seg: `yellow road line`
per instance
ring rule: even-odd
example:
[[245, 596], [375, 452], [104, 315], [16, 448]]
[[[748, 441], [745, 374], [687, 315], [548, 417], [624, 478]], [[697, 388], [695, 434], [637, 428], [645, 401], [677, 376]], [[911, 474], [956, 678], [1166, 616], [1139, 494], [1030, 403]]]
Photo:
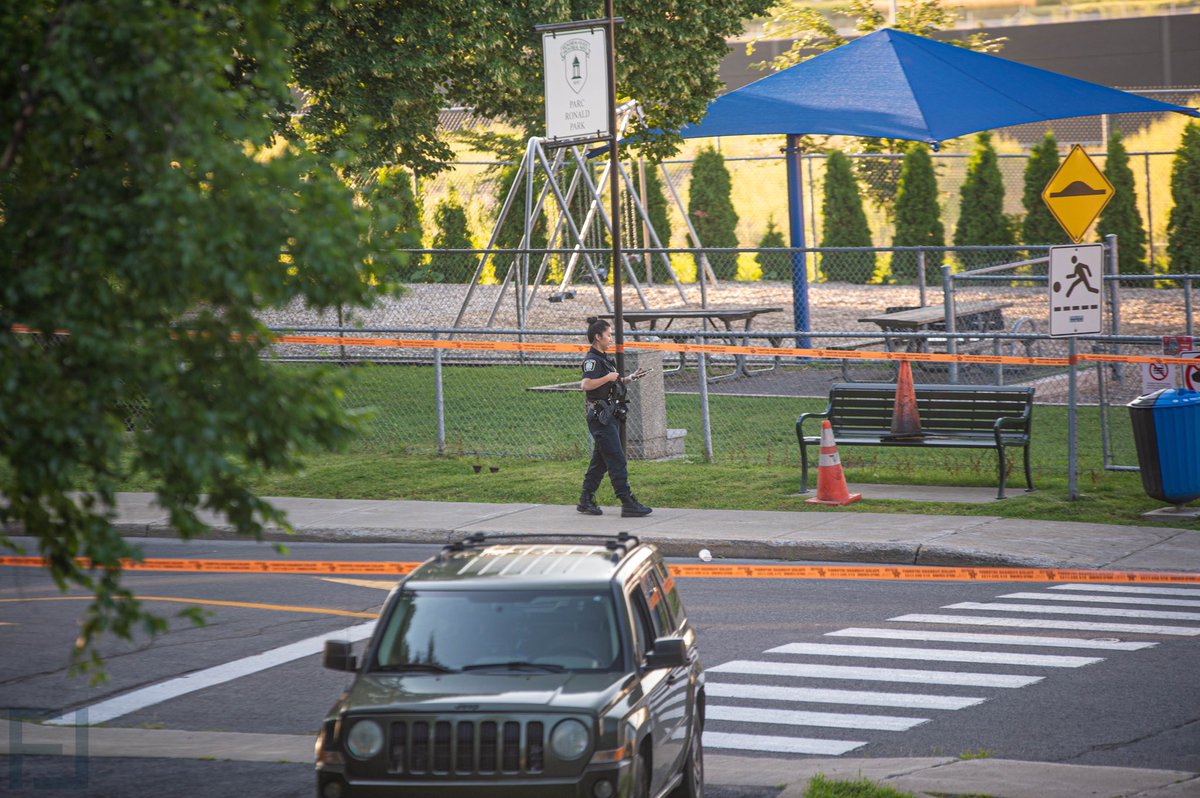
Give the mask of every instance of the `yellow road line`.
[[395, 587], [398, 583], [397, 581], [387, 581], [347, 578], [322, 577], [321, 581], [360, 587], [377, 589], [389, 591]]

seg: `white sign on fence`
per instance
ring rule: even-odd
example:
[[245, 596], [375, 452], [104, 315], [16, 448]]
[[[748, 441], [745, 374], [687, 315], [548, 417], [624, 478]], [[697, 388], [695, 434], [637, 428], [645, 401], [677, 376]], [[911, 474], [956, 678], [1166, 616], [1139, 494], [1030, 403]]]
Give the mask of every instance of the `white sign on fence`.
[[543, 54], [545, 97], [546, 138], [556, 142], [599, 139], [609, 135], [609, 92], [607, 76], [606, 31], [602, 28], [584, 28], [577, 30], [547, 32], [543, 34]]
[[1176, 387], [1176, 372], [1173, 364], [1151, 363], [1142, 363], [1141, 368], [1141, 395], [1145, 395], [1161, 389]]
[[1049, 261], [1049, 334], [1056, 337], [1095, 334], [1100, 334], [1102, 325], [1102, 302], [1104, 246], [1100, 244], [1051, 246]]

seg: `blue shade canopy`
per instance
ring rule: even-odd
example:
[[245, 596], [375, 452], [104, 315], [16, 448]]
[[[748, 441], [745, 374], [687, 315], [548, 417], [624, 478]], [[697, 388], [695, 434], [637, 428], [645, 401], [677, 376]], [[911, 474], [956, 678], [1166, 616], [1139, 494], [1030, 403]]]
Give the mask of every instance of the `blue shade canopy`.
[[726, 94], [711, 102], [703, 120], [680, 130], [684, 138], [770, 134], [833, 134], [904, 139], [936, 143], [978, 131], [1037, 121], [1103, 114], [1171, 111], [1200, 117], [1200, 112], [892, 29], [882, 29]]

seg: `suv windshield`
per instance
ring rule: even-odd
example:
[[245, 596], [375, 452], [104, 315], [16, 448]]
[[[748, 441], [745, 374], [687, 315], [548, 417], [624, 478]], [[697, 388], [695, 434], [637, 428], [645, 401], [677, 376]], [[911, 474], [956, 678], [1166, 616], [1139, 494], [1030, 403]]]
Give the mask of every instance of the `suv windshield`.
[[611, 594], [602, 590], [490, 591], [416, 590], [402, 593], [381, 637], [373, 670], [443, 673], [465, 670], [530, 671], [609, 671], [622, 669], [621, 647]]

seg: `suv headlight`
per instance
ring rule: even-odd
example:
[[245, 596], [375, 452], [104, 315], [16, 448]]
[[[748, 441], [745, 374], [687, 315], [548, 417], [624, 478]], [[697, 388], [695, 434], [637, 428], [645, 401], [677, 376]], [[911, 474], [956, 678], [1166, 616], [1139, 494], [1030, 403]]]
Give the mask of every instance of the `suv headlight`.
[[379, 753], [383, 746], [384, 738], [382, 729], [378, 723], [372, 720], [358, 720], [351, 728], [346, 743], [347, 749], [352, 756], [362, 760], [368, 759]]
[[568, 719], [559, 722], [552, 732], [550, 739], [551, 748], [555, 755], [561, 759], [567, 761], [577, 759], [587, 751], [590, 743], [590, 735], [586, 726], [577, 720]]

